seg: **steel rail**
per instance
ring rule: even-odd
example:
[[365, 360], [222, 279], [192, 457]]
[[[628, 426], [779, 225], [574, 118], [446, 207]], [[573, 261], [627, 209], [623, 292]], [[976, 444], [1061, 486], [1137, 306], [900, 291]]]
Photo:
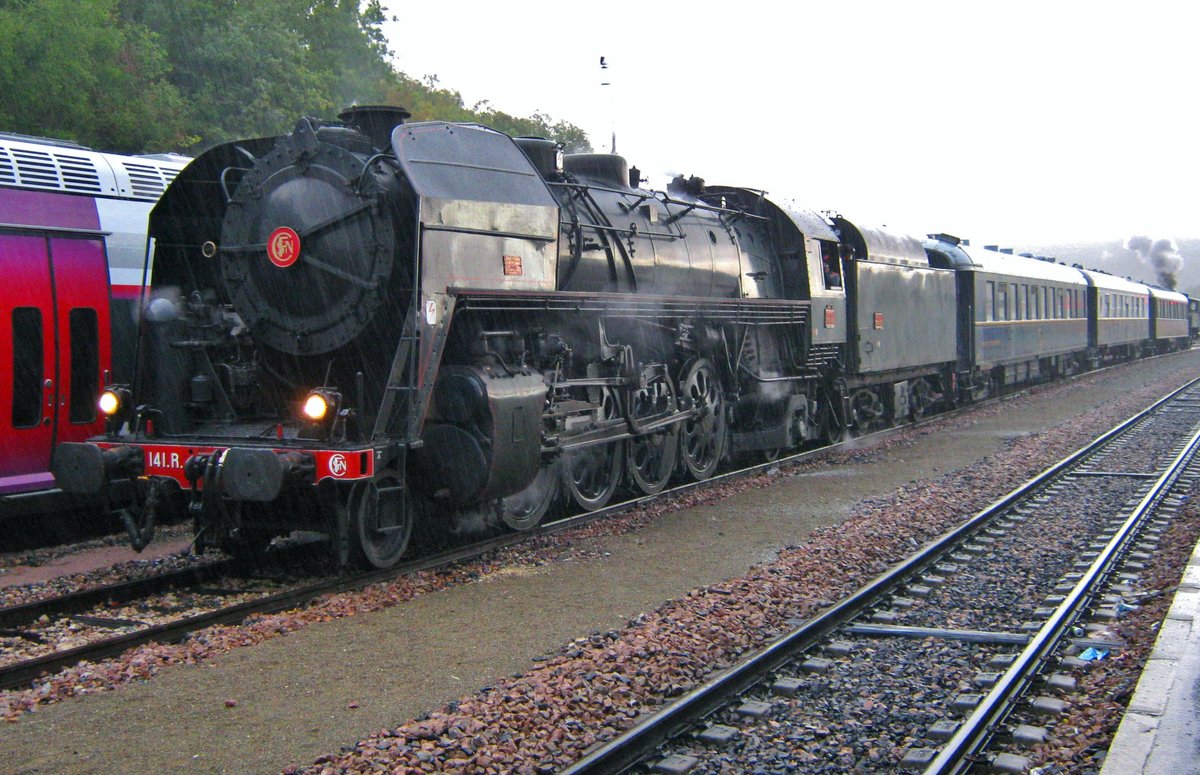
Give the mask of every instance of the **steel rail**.
[[616, 739], [604, 745], [563, 771], [559, 775], [591, 775], [622, 773], [640, 762], [666, 742], [759, 681], [761, 677], [792, 661], [795, 657], [871, 606], [895, 588], [934, 564], [953, 547], [978, 531], [1002, 513], [1068, 471], [1200, 382], [1198, 377], [1108, 431], [994, 502], [962, 524], [930, 542], [922, 550], [897, 564], [841, 601], [827, 608], [778, 640], [642, 721]]
[[85, 611], [107, 603], [124, 603], [174, 588], [198, 585], [229, 574], [240, 564], [234, 560], [225, 560], [165, 572], [139, 579], [128, 580], [112, 584], [79, 590], [63, 594], [0, 608], [0, 628], [15, 629], [35, 621], [43, 616], [57, 617]]
[[1200, 450], [1200, 430], [1198, 430], [1134, 509], [1070, 592], [1028, 644], [924, 771], [925, 775], [941, 775], [961, 772], [976, 763], [972, 761], [987, 744], [995, 728], [1011, 710], [1042, 664], [1066, 634], [1069, 628], [1092, 599], [1094, 590], [1109, 575], [1109, 571], [1131, 543], [1141, 525], [1167, 495]]

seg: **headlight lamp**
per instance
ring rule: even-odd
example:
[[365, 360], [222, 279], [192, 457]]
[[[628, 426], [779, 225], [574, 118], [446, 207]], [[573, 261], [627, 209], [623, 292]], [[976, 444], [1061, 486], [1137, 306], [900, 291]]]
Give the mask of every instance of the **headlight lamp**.
[[98, 401], [98, 407], [101, 413], [108, 417], [112, 417], [120, 411], [121, 405], [121, 401], [119, 396], [114, 390], [105, 390], [101, 395]]
[[310, 421], [319, 423], [327, 420], [332, 416], [336, 416], [341, 400], [341, 396], [336, 390], [328, 388], [318, 388], [311, 391], [305, 399], [302, 409], [304, 416]]
[[110, 385], [105, 387], [97, 402], [98, 409], [107, 419], [116, 419], [124, 415], [132, 400], [132, 394], [129, 388], [123, 385]]

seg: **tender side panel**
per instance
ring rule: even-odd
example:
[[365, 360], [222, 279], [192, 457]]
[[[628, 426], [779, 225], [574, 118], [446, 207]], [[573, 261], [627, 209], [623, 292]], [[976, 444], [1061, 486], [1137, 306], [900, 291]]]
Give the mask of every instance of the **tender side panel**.
[[956, 361], [956, 318], [955, 273], [950, 270], [932, 269], [859, 261], [855, 263], [855, 313], [858, 372], [873, 373]]

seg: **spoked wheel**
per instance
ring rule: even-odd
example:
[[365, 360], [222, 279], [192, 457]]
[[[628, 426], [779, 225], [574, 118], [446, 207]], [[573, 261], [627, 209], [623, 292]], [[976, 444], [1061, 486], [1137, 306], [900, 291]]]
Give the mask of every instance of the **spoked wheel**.
[[850, 399], [854, 431], [858, 434], [866, 433], [884, 428], [888, 426], [887, 413], [882, 400], [874, 389], [868, 388], [862, 388], [853, 393]]
[[911, 384], [911, 392], [913, 397], [912, 418], [917, 421], [922, 418], [928, 408], [943, 398], [942, 394], [936, 392], [925, 378], [916, 378]]
[[[604, 507], [609, 502], [621, 481], [624, 455], [624, 442], [614, 442], [586, 447], [567, 454], [563, 460], [563, 484], [567, 493], [575, 504], [585, 511], [593, 511]], [[621, 415], [616, 394], [608, 388], [603, 388], [601, 420], [615, 419]]]
[[502, 521], [509, 528], [515, 531], [531, 530], [540, 523], [557, 497], [560, 491], [560, 459], [541, 466], [533, 482], [522, 491], [502, 499], [500, 507]]
[[[627, 475], [631, 489], [641, 494], [652, 495], [660, 492], [670, 479], [678, 458], [678, 446], [679, 424], [677, 423], [654, 432], [640, 435], [626, 442], [625, 461]], [[632, 398], [631, 414], [639, 423], [659, 418], [674, 412], [676, 408], [675, 394], [668, 375], [660, 370], [655, 373], [646, 375], [646, 386], [634, 392]]]
[[406, 485], [395, 476], [384, 476], [371, 481], [360, 482], [352, 489], [348, 505], [352, 541], [357, 559], [370, 566], [383, 569], [394, 566], [406, 551], [413, 529], [414, 511]]
[[688, 365], [680, 382], [680, 393], [684, 404], [698, 411], [695, 415], [683, 423], [680, 435], [680, 447], [683, 465], [689, 474], [696, 480], [708, 479], [715, 472], [723, 454], [726, 438], [726, 426], [725, 405], [715, 371], [707, 359], [696, 359]]

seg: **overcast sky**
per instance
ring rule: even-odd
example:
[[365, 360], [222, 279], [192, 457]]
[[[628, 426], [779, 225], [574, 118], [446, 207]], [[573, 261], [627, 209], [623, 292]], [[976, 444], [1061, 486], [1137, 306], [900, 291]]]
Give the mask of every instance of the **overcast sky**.
[[922, 233], [936, 231], [1018, 247], [1054, 242], [1124, 239], [1134, 233], [1176, 239], [1200, 236], [1196, 190], [1200, 177], [1196, 38], [1200, 33], [1200, 9], [1187, 2], [1024, 2], [854, 2], [732, 3], [634, 2], [405, 3], [383, 0], [397, 20], [385, 26], [398, 68], [415, 77], [437, 75], [442, 86], [458, 90], [468, 105], [487, 98], [496, 108], [519, 115], [541, 111], [584, 127], [597, 151], [609, 151], [614, 129], [618, 151], [660, 187], [668, 173], [696, 174], [709, 182], [766, 189], [776, 201], [839, 211], [852, 220]]

